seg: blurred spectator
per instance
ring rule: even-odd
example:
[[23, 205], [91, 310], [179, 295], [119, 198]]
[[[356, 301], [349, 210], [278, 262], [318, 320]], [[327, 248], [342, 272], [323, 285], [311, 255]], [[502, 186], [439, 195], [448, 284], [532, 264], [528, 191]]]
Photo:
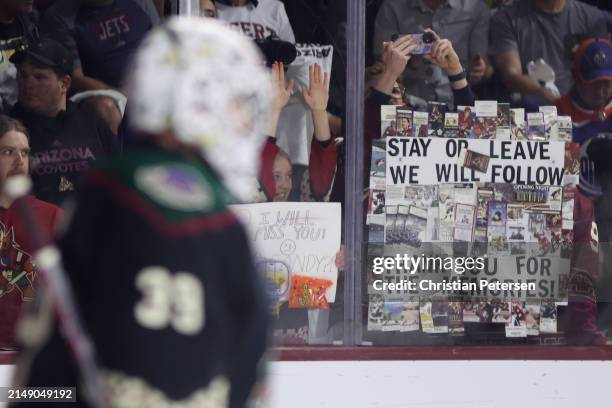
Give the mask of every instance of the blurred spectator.
[[150, 0], [153, 2], [156, 9], [159, 17], [162, 18], [165, 16], [165, 11], [166, 1], [164, 0]]
[[[331, 67], [328, 111], [336, 115], [341, 115], [344, 110], [346, 94], [346, 49], [347, 45], [346, 32], [346, 22], [347, 0], [282, 0], [295, 35], [296, 42], [302, 44], [329, 44], [333, 46], [332, 69]], [[366, 10], [366, 18], [370, 11]]]
[[[37, 269], [33, 260], [30, 239], [30, 232], [17, 208], [13, 206], [15, 199], [4, 193], [4, 186], [8, 178], [19, 175], [27, 175], [29, 171], [29, 143], [26, 129], [21, 123], [4, 115], [0, 115], [0, 248], [2, 252], [2, 273], [0, 277], [0, 350], [12, 349], [16, 347], [14, 334], [17, 321], [20, 315], [22, 304], [33, 300], [37, 281]], [[61, 211], [58, 207], [39, 200], [31, 196], [24, 198], [36, 217], [43, 233], [50, 238], [53, 233], [54, 227]]]
[[229, 23], [243, 33], [254, 39], [263, 39], [271, 36], [275, 36], [282, 40], [295, 43], [295, 37], [283, 4], [277, 0], [226, 0], [217, 2], [218, 14], [220, 19]]
[[592, 161], [587, 156], [586, 151], [592, 138], [599, 133], [612, 133], [612, 43], [606, 39], [590, 39], [582, 43], [576, 53], [574, 65], [574, 84], [570, 92], [569, 92], [556, 102], [558, 114], [571, 116], [574, 123], [573, 140], [583, 146], [581, 150], [581, 167], [579, 188], [585, 194], [594, 198], [599, 197], [602, 193], [600, 185], [594, 177], [594, 169]]
[[[574, 49], [582, 39], [607, 36], [606, 23], [602, 12], [596, 8], [574, 0], [519, 0], [509, 7], [502, 9], [491, 18], [491, 48], [490, 53], [494, 56], [495, 64], [505, 85], [510, 92], [517, 93], [522, 97], [535, 96], [543, 99], [542, 103], [552, 103], [555, 99], [569, 91], [572, 83], [571, 70]], [[528, 67], [531, 62], [535, 64], [532, 69], [532, 76], [528, 75]]]
[[485, 0], [485, 2], [489, 7], [493, 9], [495, 8], [499, 8], [512, 5], [516, 0]]
[[366, 5], [366, 37], [365, 41], [366, 51], [366, 66], [372, 65], [377, 61], [373, 54], [374, 52], [373, 41], [375, 26], [375, 21], [379, 11], [380, 7], [384, 0], [367, 0]]
[[564, 189], [573, 194], [574, 199], [573, 220], [573, 246], [568, 285], [568, 303], [562, 317], [559, 322], [559, 329], [566, 333], [568, 344], [576, 344], [580, 345], [596, 343], [602, 340], [597, 331], [597, 304], [596, 283], [601, 277], [601, 266], [600, 262], [598, 225], [595, 221], [596, 215], [593, 201], [571, 186], [565, 186]]
[[[366, 78], [365, 83], [366, 95], [370, 94], [381, 79], [381, 77], [385, 74], [386, 68], [385, 64], [380, 61], [370, 66], [365, 69]], [[394, 81], [388, 104], [400, 106], [411, 106], [406, 97], [406, 94], [402, 76], [401, 75]]]
[[120, 87], [125, 68], [131, 56], [148, 30], [159, 22], [159, 18], [151, 0], [58, 0], [47, 11], [41, 21], [41, 31], [63, 44], [73, 55], [75, 64], [73, 73], [75, 92], [94, 89], [116, 88]]
[[[159, 17], [152, 0], [58, 0], [46, 10], [41, 22], [41, 32], [53, 38], [68, 48], [73, 55], [74, 63], [72, 75], [73, 79], [73, 93], [96, 90], [119, 89], [128, 61], [146, 33], [159, 22]], [[95, 112], [106, 121], [116, 134], [121, 119], [121, 111], [112, 97], [97, 96], [87, 101], [87, 107]]]
[[[611, 307], [610, 307], [612, 275], [610, 267], [612, 260], [610, 245], [612, 234], [612, 222], [610, 217], [612, 205], [612, 179], [610, 169], [610, 146], [612, 146], [612, 43], [606, 39], [590, 39], [583, 42], [576, 53], [574, 64], [574, 84], [570, 92], [555, 103], [559, 114], [571, 116], [574, 122], [573, 140], [581, 145], [580, 154], [580, 182], [578, 186], [579, 192], [590, 199], [584, 206], [590, 205], [597, 227], [600, 244], [600, 256], [593, 256], [587, 244], [574, 245], [574, 252], [586, 259], [590, 256], [594, 259], [603, 261], [600, 274], [599, 265], [588, 264], [590, 268], [581, 267], [588, 272], [595, 285], [596, 298], [598, 302], [598, 314], [599, 324], [605, 328], [610, 326]], [[590, 326], [594, 326], [594, 307], [588, 302], [570, 302], [571, 316], [577, 316], [588, 322]], [[574, 237], [578, 236], [575, 222]], [[577, 325], [573, 321], [571, 326]]]
[[[451, 38], [462, 65], [468, 69], [468, 79], [471, 85], [476, 85], [492, 76], [492, 69], [487, 57], [489, 22], [489, 10], [481, 0], [386, 0], [382, 5], [376, 18], [373, 44], [375, 56], [383, 52], [383, 43], [391, 40], [394, 34], [405, 34], [418, 33], [430, 28], [446, 38]], [[452, 91], [447, 78], [438, 67], [429, 63], [422, 57], [416, 56], [411, 59], [404, 76], [407, 92], [426, 101], [452, 102]]]
[[7, 111], [17, 100], [17, 72], [16, 67], [8, 60], [16, 50], [25, 48], [29, 42], [33, 41], [37, 34], [37, 30], [32, 16], [28, 14], [32, 12], [32, 2], [27, 0], [4, 0], [0, 2], [0, 112]]
[[612, 54], [608, 54], [611, 46], [607, 40], [590, 40], [581, 44], [576, 54], [574, 65], [574, 85], [571, 91], [556, 103], [558, 114], [571, 116], [574, 122], [574, 141], [582, 144], [580, 182], [577, 189], [571, 186], [565, 186], [574, 196], [573, 234], [574, 242], [569, 279], [569, 302], [558, 325], [567, 335], [567, 341], [571, 344], [589, 344], [597, 340], [597, 311], [595, 291], [595, 283], [600, 276], [598, 232], [599, 219], [596, 226], [596, 202], [592, 199], [601, 195], [601, 188], [594, 178], [593, 165], [585, 153], [591, 138], [606, 126], [607, 109], [612, 108], [610, 103], [612, 76], [612, 71], [609, 65], [612, 61]]
[[601, 276], [596, 282], [596, 291], [598, 303], [598, 328], [608, 331], [608, 338], [610, 337], [612, 324], [612, 159], [612, 133], [600, 133], [592, 137], [587, 150], [587, 154], [593, 165], [596, 177], [601, 186], [602, 193], [596, 204], [597, 228], [600, 244], [599, 248], [602, 261]]
[[11, 111], [11, 116], [20, 119], [30, 131], [33, 162], [32, 176], [37, 197], [55, 204], [60, 204], [67, 195], [74, 190], [80, 175], [87, 170], [93, 161], [117, 152], [118, 148], [116, 138], [104, 121], [90, 113], [78, 110], [73, 103], [67, 102], [67, 96], [72, 82], [71, 75], [72, 67], [70, 53], [60, 44], [48, 38], [41, 38], [40, 42], [32, 44], [27, 50], [15, 53], [10, 60], [18, 66], [18, 102]]
[[612, 11], [612, 3], [608, 0], [580, 0], [585, 3], [590, 4], [602, 10]]
[[214, 0], [199, 0], [200, 10], [200, 16], [202, 16], [212, 18], [216, 18], [218, 17], [218, 13], [216, 5]]
[[[374, 116], [375, 112], [380, 111], [380, 106], [388, 104], [410, 104], [410, 98], [406, 96], [406, 91], [401, 91], [401, 84], [397, 81], [412, 57], [409, 53], [417, 46], [409, 36], [403, 36], [392, 42], [384, 42], [383, 47], [383, 53], [381, 57], [381, 61], [368, 70], [378, 73], [368, 81], [366, 104], [367, 118], [371, 118], [366, 121], [366, 143], [371, 143], [372, 139], [380, 138], [380, 113]], [[474, 104], [475, 97], [467, 81], [465, 72], [458, 55], [450, 41], [439, 37], [437, 33], [431, 30], [426, 30], [433, 34], [435, 41], [432, 46], [432, 53], [422, 58], [439, 68], [449, 79], [456, 104], [470, 106]]]
[[34, 0], [34, 5], [37, 10], [42, 14], [47, 8], [53, 4], [56, 0]]
[[335, 47], [339, 47], [346, 48], [345, 30], [346, 18], [346, 0], [280, 0], [284, 6], [294, 33], [296, 42], [301, 43], [334, 44]]
[[[366, 88], [364, 134], [364, 186], [369, 186], [369, 176], [371, 157], [372, 140], [381, 138], [380, 106], [391, 104], [404, 104], [410, 102], [405, 94], [398, 95], [399, 87], [397, 80], [405, 69], [412, 57], [410, 52], [417, 46], [409, 36], [403, 36], [394, 41], [383, 43], [383, 53], [377, 67], [371, 70], [378, 73], [368, 80], [368, 88]], [[466, 75], [458, 55], [455, 51], [451, 42], [447, 39], [441, 39], [435, 31], [428, 30], [435, 37], [431, 55], [426, 57], [427, 61], [440, 68], [442, 72], [449, 76], [455, 103], [460, 105], [473, 106], [475, 97], [466, 79]], [[344, 178], [344, 156], [343, 147], [341, 143], [338, 166], [338, 172], [335, 178], [330, 200], [344, 202], [345, 191]]]
[[[300, 195], [301, 201], [327, 201], [330, 191], [336, 167], [336, 146], [330, 132], [328, 118], [326, 110], [328, 101], [328, 79], [327, 74], [323, 74], [320, 66], [316, 64], [309, 68], [310, 89], [301, 88], [304, 99], [311, 111], [314, 124], [314, 135], [312, 139], [308, 170], [304, 174], [300, 188]], [[275, 141], [276, 127], [282, 108], [287, 104], [294, 81], [285, 82], [284, 70], [282, 64], [276, 63], [272, 68], [276, 95], [273, 104], [268, 132], [269, 137], [262, 152], [262, 160], [260, 174], [261, 196], [257, 201], [288, 201], [293, 188], [292, 175], [292, 166], [289, 156], [277, 146]]]

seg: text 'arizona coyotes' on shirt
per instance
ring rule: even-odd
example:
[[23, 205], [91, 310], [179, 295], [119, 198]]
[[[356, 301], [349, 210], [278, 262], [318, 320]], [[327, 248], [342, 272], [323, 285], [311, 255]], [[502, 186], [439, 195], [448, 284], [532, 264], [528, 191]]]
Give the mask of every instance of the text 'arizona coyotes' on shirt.
[[272, 35], [277, 37], [282, 40], [295, 43], [295, 37], [283, 4], [277, 0], [260, 0], [256, 6], [249, 2], [247, 5], [236, 7], [230, 6], [217, 2], [218, 13], [220, 19], [229, 23], [232, 27], [254, 39], [264, 39]]
[[22, 121], [29, 131], [32, 162], [31, 171], [35, 194], [40, 199], [60, 206], [66, 197], [76, 189], [80, 176], [90, 168], [91, 164], [97, 160], [107, 157], [120, 151], [116, 137], [108, 127], [104, 121], [95, 114], [79, 110], [74, 104], [69, 103], [66, 111], [62, 111], [58, 116], [51, 118], [42, 116], [27, 110], [18, 104], [10, 111], [12, 116]]

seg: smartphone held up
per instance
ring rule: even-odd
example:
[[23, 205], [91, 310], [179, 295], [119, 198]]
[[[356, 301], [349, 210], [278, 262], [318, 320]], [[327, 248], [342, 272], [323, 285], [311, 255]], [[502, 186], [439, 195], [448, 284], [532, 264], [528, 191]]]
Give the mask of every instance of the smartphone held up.
[[396, 41], [400, 37], [408, 36], [412, 38], [413, 42], [417, 45], [415, 49], [410, 52], [410, 55], [424, 55], [431, 54], [432, 47], [435, 40], [435, 36], [430, 32], [422, 32], [424, 33], [402, 34], [394, 34], [392, 37], [392, 41]]

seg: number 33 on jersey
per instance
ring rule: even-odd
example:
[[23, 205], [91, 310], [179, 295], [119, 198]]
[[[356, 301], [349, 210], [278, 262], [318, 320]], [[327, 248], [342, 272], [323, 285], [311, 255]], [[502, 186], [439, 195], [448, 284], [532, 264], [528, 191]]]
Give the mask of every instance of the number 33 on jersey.
[[140, 301], [135, 305], [134, 314], [136, 321], [143, 327], [153, 330], [160, 330], [170, 327], [182, 335], [196, 335], [203, 329], [205, 322], [204, 299], [204, 288], [202, 282], [192, 274], [185, 272], [172, 273], [166, 268], [159, 266], [152, 266], [143, 269], [137, 274], [135, 284], [142, 294]]

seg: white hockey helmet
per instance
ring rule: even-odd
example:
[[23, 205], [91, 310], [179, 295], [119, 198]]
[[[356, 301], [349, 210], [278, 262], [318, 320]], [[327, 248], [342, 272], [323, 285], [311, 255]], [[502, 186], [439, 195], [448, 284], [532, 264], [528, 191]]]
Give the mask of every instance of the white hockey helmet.
[[205, 159], [219, 175], [223, 184], [238, 200], [247, 200], [252, 197], [258, 170], [260, 150], [265, 139], [264, 132], [272, 93], [270, 74], [262, 63], [263, 59], [250, 39], [213, 20], [195, 17], [174, 17], [148, 34], [135, 55], [132, 67], [127, 78], [130, 123], [134, 130], [154, 134], [170, 131], [182, 142], [198, 147]]

